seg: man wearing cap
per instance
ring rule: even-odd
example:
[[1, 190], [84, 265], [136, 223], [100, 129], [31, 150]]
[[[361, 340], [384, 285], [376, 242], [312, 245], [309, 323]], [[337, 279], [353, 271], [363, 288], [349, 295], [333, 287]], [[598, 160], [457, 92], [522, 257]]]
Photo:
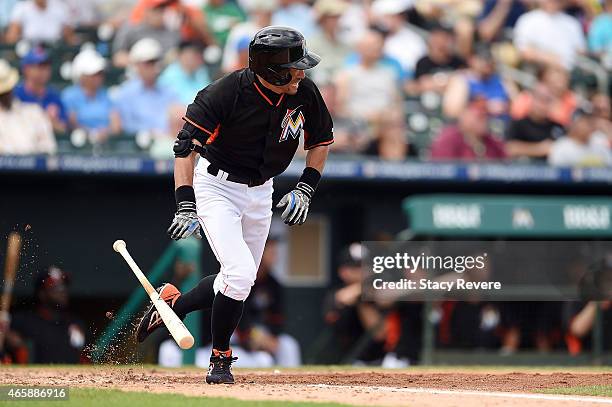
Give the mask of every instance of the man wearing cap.
[[119, 133], [121, 129], [120, 116], [114, 104], [111, 100], [104, 85], [104, 70], [106, 66], [106, 61], [98, 52], [92, 49], [87, 49], [80, 52], [75, 58], [72, 65], [72, 73], [75, 84], [65, 89], [62, 93], [62, 99], [68, 111], [71, 128], [82, 128], [94, 133], [98, 142], [104, 141], [109, 135]]
[[22, 102], [13, 98], [13, 90], [19, 79], [19, 75], [16, 69], [12, 68], [5, 60], [0, 60], [0, 155], [45, 154], [53, 154], [56, 150], [56, 143], [50, 122], [41, 107], [36, 104]]
[[37, 275], [34, 284], [35, 309], [28, 312], [15, 313], [10, 325], [11, 346], [15, 348], [25, 347], [24, 339], [31, 343], [31, 353], [28, 358], [31, 363], [42, 364], [73, 364], [81, 362], [81, 353], [84, 347], [86, 338], [82, 322], [69, 312], [69, 296], [68, 292], [69, 278], [68, 274], [55, 266], [51, 267]]
[[161, 53], [160, 58], [164, 56], [167, 52], [177, 46], [180, 41], [180, 32], [177, 30], [171, 30], [166, 27], [164, 19], [164, 10], [171, 2], [164, 0], [152, 0], [147, 2], [142, 21], [135, 25], [127, 23], [118, 30], [113, 42], [113, 65], [120, 67], [125, 67], [130, 63], [129, 52], [138, 41], [145, 38], [150, 38], [156, 40], [159, 44], [161, 48]]
[[[361, 267], [363, 256], [363, 247], [358, 243], [353, 243], [342, 249], [338, 256], [338, 267], [337, 272], [341, 285], [329, 292], [324, 301], [323, 306], [325, 323], [333, 329], [333, 344], [328, 347], [332, 349], [352, 350], [366, 332], [371, 332], [373, 336], [367, 347], [361, 350], [356, 359], [360, 362], [369, 364], [381, 362], [384, 356], [384, 344], [386, 336], [386, 325], [381, 323], [384, 316], [376, 303], [363, 301], [362, 296], [363, 273]], [[336, 352], [328, 357], [335, 358], [329, 361], [332, 363], [340, 363], [341, 352]]]
[[24, 77], [23, 81], [16, 86], [14, 90], [14, 96], [21, 101], [40, 105], [46, 112], [56, 132], [64, 132], [67, 128], [67, 114], [59, 93], [56, 89], [49, 85], [52, 73], [50, 59], [48, 54], [42, 47], [34, 47], [22, 58], [21, 63], [22, 72]]
[[153, 38], [144, 38], [136, 43], [130, 51], [130, 62], [136, 73], [135, 77], [121, 84], [114, 99], [121, 118], [123, 130], [129, 133], [136, 133], [142, 131], [149, 131], [158, 135], [167, 134], [169, 127], [169, 113], [172, 107], [179, 103], [178, 98], [172, 91], [157, 83], [161, 65], [162, 51], [161, 45]]
[[[234, 384], [231, 366], [235, 359], [229, 345], [230, 337], [240, 321], [244, 303], [255, 281], [272, 218], [273, 178], [287, 169], [301, 141], [307, 151], [305, 168], [295, 188], [285, 195], [276, 206], [284, 208], [281, 217], [289, 226], [304, 224], [327, 157], [329, 145], [333, 143], [333, 126], [331, 116], [315, 84], [305, 76], [305, 70], [318, 64], [320, 57], [308, 51], [302, 34], [292, 28], [271, 26], [261, 29], [251, 41], [249, 49], [249, 68], [236, 71], [216, 81], [199, 92], [193, 103], [189, 105], [184, 119], [185, 123], [175, 142], [175, 195], [178, 209], [168, 231], [171, 238], [175, 240], [205, 234], [221, 266], [219, 274], [206, 277], [192, 290], [182, 295], [172, 284], [164, 284], [158, 291], [180, 317], [196, 310], [211, 310], [213, 349], [206, 381], [210, 383]], [[137, 340], [142, 341], [162, 324], [152, 306], [144, 315], [137, 329]]]
[[348, 4], [343, 0], [318, 0], [314, 5], [314, 10], [317, 17], [317, 22], [319, 27], [319, 31], [309, 42], [312, 47], [317, 50], [322, 59], [321, 63], [312, 70], [310, 77], [320, 86], [323, 84], [331, 82], [339, 69], [343, 67], [349, 54], [351, 53], [351, 48], [342, 42], [339, 37], [339, 21], [344, 12], [349, 8]]

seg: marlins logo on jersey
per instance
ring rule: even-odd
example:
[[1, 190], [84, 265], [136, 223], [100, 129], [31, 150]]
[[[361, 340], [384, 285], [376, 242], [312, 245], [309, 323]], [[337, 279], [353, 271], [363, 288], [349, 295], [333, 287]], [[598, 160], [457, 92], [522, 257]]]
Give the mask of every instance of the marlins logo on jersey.
[[294, 140], [303, 135], [304, 129], [305, 120], [304, 116], [302, 112], [298, 110], [301, 106], [301, 105], [293, 109], [288, 109], [281, 123], [281, 128], [282, 130], [279, 142], [287, 141], [291, 135]]

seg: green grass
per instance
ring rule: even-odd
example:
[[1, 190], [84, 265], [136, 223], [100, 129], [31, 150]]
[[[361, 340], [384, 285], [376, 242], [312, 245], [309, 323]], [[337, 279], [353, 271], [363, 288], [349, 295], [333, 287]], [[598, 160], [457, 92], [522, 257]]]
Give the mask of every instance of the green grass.
[[565, 387], [546, 389], [541, 391], [542, 393], [553, 394], [569, 395], [584, 396], [595, 396], [612, 397], [612, 385], [593, 385], [589, 386], [583, 386]]
[[285, 406], [294, 407], [342, 407], [346, 405], [334, 403], [296, 402], [280, 401], [244, 401], [227, 398], [203, 397], [191, 397], [177, 394], [165, 393], [127, 392], [119, 390], [107, 390], [83, 388], [78, 389], [72, 388], [69, 393], [69, 401], [28, 401], [24, 404], [20, 402], [0, 402], [0, 405], [10, 406], [15, 405], [23, 405], [27, 407], [111, 407], [137, 406], [158, 407], [253, 407], [281, 407]]

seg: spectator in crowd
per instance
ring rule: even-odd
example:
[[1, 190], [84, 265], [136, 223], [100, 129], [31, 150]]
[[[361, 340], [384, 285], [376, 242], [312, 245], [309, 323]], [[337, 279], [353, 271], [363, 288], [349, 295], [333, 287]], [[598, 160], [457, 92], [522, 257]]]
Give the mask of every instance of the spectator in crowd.
[[52, 70], [48, 53], [43, 49], [39, 47], [35, 47], [21, 59], [22, 72], [24, 77], [22, 82], [14, 89], [14, 96], [24, 102], [39, 104], [46, 112], [56, 132], [64, 132], [67, 128], [67, 113], [59, 92], [49, 84], [51, 78]]
[[520, 16], [527, 12], [530, 0], [485, 0], [483, 10], [478, 20], [478, 34], [480, 39], [486, 42], [492, 42], [504, 39], [506, 37], [505, 32], [513, 29]]
[[586, 50], [586, 42], [580, 23], [573, 17], [563, 12], [561, 0], [538, 0], [539, 7], [522, 15], [517, 22], [514, 31], [514, 44], [518, 49], [524, 61], [544, 65], [560, 66], [570, 70], [574, 67], [578, 55]]
[[336, 74], [345, 63], [348, 56], [351, 52], [350, 48], [339, 39], [339, 21], [341, 16], [348, 9], [348, 4], [343, 0], [318, 0], [314, 5], [319, 30], [308, 43], [309, 48], [321, 56], [321, 61], [316, 67], [309, 71], [309, 75], [320, 87], [331, 82]]
[[510, 97], [508, 87], [496, 71], [496, 63], [488, 46], [481, 45], [476, 48], [475, 52], [469, 59], [469, 68], [464, 72], [460, 72], [450, 80], [443, 97], [443, 113], [450, 118], [457, 118], [468, 104], [476, 99], [481, 99], [485, 101], [488, 114], [493, 117], [505, 120], [508, 114]]
[[432, 24], [443, 22], [453, 27], [456, 39], [458, 54], [466, 59], [472, 53], [472, 49], [475, 36], [475, 21], [477, 16], [481, 14], [482, 6], [482, 0], [463, 0], [459, 1], [455, 0], [401, 0], [409, 4], [414, 4], [414, 12], [408, 14], [409, 19], [417, 26], [427, 29]]
[[160, 58], [166, 55], [168, 51], [176, 47], [180, 41], [180, 34], [178, 30], [171, 30], [166, 27], [164, 19], [164, 10], [169, 4], [168, 0], [151, 0], [146, 5], [141, 23], [136, 24], [126, 23], [120, 28], [115, 37], [113, 43], [113, 62], [115, 66], [124, 67], [128, 65], [129, 61], [129, 51], [140, 39], [149, 38], [156, 40], [160, 44], [162, 51]]
[[601, 93], [595, 93], [590, 100], [592, 106], [595, 123], [595, 131], [600, 133], [606, 136], [612, 147], [612, 111], [610, 98], [607, 94]]
[[63, 0], [68, 10], [69, 15], [68, 18], [76, 27], [86, 27], [95, 28], [102, 23], [103, 17], [101, 7], [104, 0]]
[[233, 72], [237, 70], [248, 68], [249, 64], [249, 51], [250, 39], [244, 36], [239, 42], [235, 44], [237, 48], [235, 54], [234, 65], [229, 67], [229, 70], [223, 72], [228, 73]]
[[255, 283], [248, 298], [245, 302], [242, 318], [238, 328], [240, 340], [247, 349], [256, 351], [261, 350], [270, 354], [274, 359], [274, 365], [289, 367], [299, 366], [301, 363], [300, 346], [294, 338], [283, 332], [285, 317], [285, 306], [283, 288], [272, 273], [278, 258], [277, 238], [271, 237], [267, 241]]
[[225, 45], [221, 65], [222, 72], [232, 72], [242, 65], [239, 61], [239, 55], [243, 47], [238, 47], [245, 42], [249, 43], [257, 31], [266, 26], [271, 25], [272, 12], [277, 8], [278, 0], [252, 0], [248, 9], [248, 17], [247, 21], [235, 25], [230, 32]]
[[4, 34], [7, 27], [9, 26], [10, 20], [14, 6], [17, 4], [18, 0], [6, 0], [0, 2], [0, 43], [4, 38]]
[[[375, 31], [369, 31], [363, 37], [357, 47], [360, 59], [358, 64], [350, 66], [339, 72], [336, 82], [337, 93], [336, 98], [336, 115], [346, 119], [362, 122], [369, 130], [369, 140], [365, 140], [382, 159], [396, 160], [406, 157], [407, 145], [405, 134], [405, 122], [401, 99], [401, 94], [397, 86], [398, 80], [396, 70], [382, 63], [383, 38], [381, 34]], [[345, 140], [345, 144], [352, 145], [355, 149], [369, 146], [354, 146], [355, 140]], [[337, 144], [342, 145], [342, 140], [335, 139]]]
[[438, 93], [443, 93], [447, 86], [452, 73], [466, 66], [465, 61], [454, 53], [454, 39], [452, 31], [441, 25], [437, 25], [431, 29], [428, 39], [428, 53], [417, 61], [415, 75], [414, 81], [410, 81], [407, 87], [407, 92], [419, 94], [432, 91]]
[[575, 167], [595, 167], [608, 166], [612, 165], [612, 155], [607, 137], [600, 133], [595, 131], [595, 121], [591, 113], [580, 109], [576, 111], [573, 120], [569, 127], [567, 136], [559, 139], [553, 144], [548, 159], [549, 164], [554, 166]]
[[15, 43], [21, 39], [24, 39], [32, 43], [53, 43], [63, 40], [67, 43], [74, 44], [76, 40], [66, 5], [61, 0], [25, 0], [17, 3], [12, 10], [10, 22], [5, 38], [5, 42], [10, 43]]
[[203, 59], [203, 46], [196, 42], [181, 42], [177, 60], [165, 68], [159, 79], [159, 86], [170, 89], [178, 96], [181, 103], [187, 105], [193, 101], [198, 91], [205, 87], [211, 82], [209, 74]]
[[284, 26], [288, 26], [298, 30], [308, 39], [316, 32], [315, 14], [312, 8], [309, 4], [308, 0], [279, 0], [279, 6], [272, 15], [272, 25]]
[[[324, 313], [325, 323], [333, 329], [335, 343], [332, 349], [342, 349], [344, 354], [351, 351], [363, 335], [369, 331], [372, 335], [372, 342], [356, 356], [357, 363], [380, 364], [385, 354], [384, 347], [386, 331], [382, 313], [376, 304], [363, 301], [361, 297], [363, 276], [361, 268], [361, 264], [363, 257], [361, 244], [354, 243], [341, 251], [339, 257], [338, 276], [341, 282], [341, 287], [329, 293], [324, 303]], [[341, 352], [336, 352], [335, 357], [341, 356]], [[334, 360], [335, 364], [341, 360]]]
[[553, 97], [551, 92], [545, 85], [540, 83], [535, 86], [530, 92], [531, 96], [531, 107], [526, 117], [512, 120], [509, 125], [506, 134], [506, 151], [510, 157], [523, 157], [535, 159], [546, 159], [550, 151], [553, 142], [564, 134], [563, 126], [550, 120], [549, 113]]
[[353, 47], [369, 28], [369, 17], [370, 19], [369, 7], [365, 7], [362, 0], [346, 0], [348, 6], [346, 11], [342, 15], [339, 20], [339, 29], [338, 36], [341, 42]]
[[419, 59], [427, 53], [427, 47], [425, 41], [416, 33], [407, 26], [405, 17], [405, 13], [410, 7], [410, 2], [394, 0], [376, 0], [372, 5], [372, 12], [374, 21], [378, 23], [387, 33], [384, 44], [384, 54], [400, 62], [402, 68], [406, 75], [410, 76], [414, 73], [416, 64]]
[[466, 160], [489, 159], [504, 159], [506, 155], [503, 143], [497, 138], [491, 134], [489, 129], [487, 111], [484, 100], [478, 100], [469, 104], [459, 116], [457, 124], [444, 128], [440, 133], [433, 141], [431, 147], [431, 160]]
[[119, 111], [123, 128], [126, 132], [133, 133], [144, 131], [152, 132], [155, 136], [166, 135], [169, 129], [168, 112], [175, 104], [179, 103], [176, 95], [170, 90], [157, 83], [163, 52], [161, 45], [153, 38], [144, 38], [136, 43], [130, 51], [129, 57], [136, 74], [134, 78], [128, 80], [121, 85], [116, 94], [115, 102]]
[[37, 364], [74, 364], [82, 362], [81, 356], [86, 340], [84, 324], [70, 312], [68, 288], [69, 284], [69, 276], [59, 268], [52, 266], [37, 275], [34, 284], [35, 307], [33, 311], [15, 313], [10, 324], [10, 330], [7, 336], [11, 349], [22, 349], [21, 353], [30, 353], [23, 362], [27, 361]]
[[19, 79], [19, 75], [16, 69], [12, 68], [5, 60], [0, 60], [0, 155], [43, 154], [53, 154], [56, 150], [56, 144], [51, 123], [40, 106], [36, 104], [22, 102], [13, 98], [13, 90]]
[[612, 57], [612, 0], [604, 0], [604, 12], [595, 18], [590, 27], [588, 34], [588, 43], [589, 51], [596, 56], [601, 58], [604, 57]]
[[245, 21], [246, 17], [242, 10], [234, 1], [222, 0], [209, 0], [203, 10], [206, 16], [209, 27], [218, 45], [223, 47], [225, 44], [232, 28], [237, 24]]
[[106, 60], [96, 51], [92, 49], [87, 49], [80, 52], [73, 61], [72, 67], [75, 84], [64, 89], [62, 93], [62, 100], [68, 112], [70, 128], [81, 128], [96, 134], [93, 138], [98, 142], [104, 142], [109, 136], [118, 134], [121, 129], [120, 116], [104, 85], [104, 72], [106, 65]]
[[[570, 88], [570, 79], [568, 71], [559, 67], [548, 67], [540, 72], [540, 77], [539, 81], [545, 85], [549, 89], [552, 94], [553, 98], [550, 104], [549, 115], [549, 119], [566, 127], [570, 124], [574, 112], [578, 103], [576, 95]], [[511, 116], [515, 119], [525, 118], [532, 106], [532, 95], [526, 91], [520, 93], [513, 101], [511, 108]]]
[[602, 314], [602, 332], [603, 336], [602, 341], [605, 350], [609, 350], [612, 343], [612, 301], [604, 301], [599, 303], [595, 301], [587, 302], [569, 302], [565, 304], [564, 315], [564, 320], [566, 328], [565, 339], [568, 351], [572, 355], [576, 356], [586, 350], [592, 349], [592, 344], [593, 340], [592, 335], [597, 313], [597, 307], [600, 307]]
[[606, 0], [585, 1], [579, 0], [561, 0], [563, 11], [567, 14], [576, 18], [580, 22], [582, 26], [586, 28], [602, 10], [603, 2]]
[[238, 54], [237, 64], [235, 70], [245, 69], [249, 67], [249, 53], [250, 41], [245, 38], [237, 44]]
[[161, 7], [163, 10], [163, 19], [167, 29], [174, 31], [179, 31], [181, 40], [188, 41], [195, 41], [200, 42], [206, 45], [211, 45], [215, 44], [215, 40], [208, 27], [206, 19], [200, 7], [197, 3], [180, 0], [138, 0], [131, 12], [129, 18], [129, 23], [133, 25], [141, 24], [146, 18], [147, 11], [152, 7]]

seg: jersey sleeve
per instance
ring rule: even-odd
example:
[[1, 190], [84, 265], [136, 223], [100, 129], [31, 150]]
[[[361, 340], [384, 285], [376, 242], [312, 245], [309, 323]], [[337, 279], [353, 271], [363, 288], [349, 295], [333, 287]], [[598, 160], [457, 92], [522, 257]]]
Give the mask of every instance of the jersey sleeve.
[[193, 103], [189, 105], [183, 120], [191, 124], [204, 133], [209, 143], [213, 140], [222, 124], [229, 116], [231, 112], [234, 98], [237, 91], [237, 79], [233, 73], [216, 81], [199, 91]]
[[321, 94], [316, 86], [311, 81], [312, 91], [312, 99], [308, 107], [308, 114], [305, 122], [304, 145], [304, 149], [307, 150], [320, 146], [330, 145], [334, 142], [333, 135], [333, 121]]

